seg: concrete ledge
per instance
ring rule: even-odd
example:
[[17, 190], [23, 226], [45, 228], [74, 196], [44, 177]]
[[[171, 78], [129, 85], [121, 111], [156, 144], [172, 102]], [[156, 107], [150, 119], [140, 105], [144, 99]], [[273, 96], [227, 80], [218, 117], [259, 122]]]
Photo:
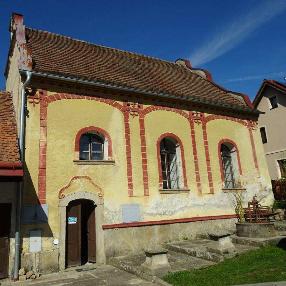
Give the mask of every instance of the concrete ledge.
[[190, 189], [159, 189], [159, 193], [162, 194], [180, 194], [189, 193], [190, 191]]
[[268, 222], [264, 223], [236, 223], [236, 232], [237, 236], [242, 237], [261, 238], [269, 238], [277, 236], [277, 233], [275, 229], [274, 223]]
[[115, 165], [115, 161], [113, 160], [74, 160], [73, 162], [77, 165]]
[[270, 245], [276, 246], [283, 243], [284, 244], [286, 244], [286, 236], [278, 236], [267, 238], [257, 238], [243, 237], [239, 237], [235, 235], [233, 236], [232, 237], [232, 241], [235, 243], [244, 245], [248, 245], [257, 247], [261, 247], [265, 246]]

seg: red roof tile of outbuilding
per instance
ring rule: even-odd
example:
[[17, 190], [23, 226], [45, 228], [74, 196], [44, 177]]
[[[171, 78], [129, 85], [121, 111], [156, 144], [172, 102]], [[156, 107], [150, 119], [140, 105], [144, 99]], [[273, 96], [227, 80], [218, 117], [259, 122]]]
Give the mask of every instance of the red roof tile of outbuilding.
[[0, 91], [0, 168], [12, 168], [21, 166], [20, 159], [19, 149], [18, 144], [17, 132], [15, 116], [11, 94], [7, 92]]

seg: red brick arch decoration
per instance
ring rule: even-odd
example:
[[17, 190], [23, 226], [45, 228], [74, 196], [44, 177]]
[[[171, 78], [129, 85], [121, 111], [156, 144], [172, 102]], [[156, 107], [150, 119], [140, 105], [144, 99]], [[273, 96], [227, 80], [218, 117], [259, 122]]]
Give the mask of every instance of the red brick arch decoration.
[[[219, 115], [209, 115], [203, 118], [203, 130], [204, 136], [205, 150], [207, 165], [207, 169], [211, 171], [211, 168], [209, 159], [209, 155], [208, 144], [206, 127], [207, 123], [213, 120], [217, 120], [220, 119], [232, 121], [242, 125], [248, 128], [249, 135], [252, 151], [253, 159], [255, 168], [259, 171], [258, 161], [257, 158], [256, 149], [253, 136], [252, 127], [251, 121], [247, 120], [244, 120], [237, 118], [227, 116]], [[213, 186], [212, 178], [209, 177], [209, 181], [210, 187]]]
[[60, 93], [47, 96], [47, 90], [39, 90], [40, 108], [40, 130], [39, 153], [39, 160], [38, 183], [38, 194], [39, 200], [42, 204], [46, 203], [46, 162], [47, 140], [47, 121], [48, 105], [55, 101], [62, 100], [70, 100], [74, 99], [85, 100], [93, 100], [107, 104], [117, 109], [122, 112], [124, 119], [124, 124], [126, 147], [126, 154], [127, 162], [126, 167], [127, 171], [128, 191], [128, 196], [133, 196], [133, 182], [132, 171], [131, 152], [130, 135], [129, 118], [129, 114], [125, 106], [121, 104], [116, 101], [110, 99], [100, 98], [92, 96], [87, 96], [72, 94]]
[[148, 177], [147, 162], [148, 162], [146, 145], [145, 124], [145, 116], [153, 111], [162, 110], [176, 113], [182, 116], [188, 120], [191, 130], [190, 134], [192, 145], [193, 154], [193, 158], [195, 166], [195, 170], [197, 187], [199, 194], [201, 194], [201, 187], [199, 167], [198, 161], [195, 132], [194, 125], [194, 121], [190, 113], [180, 110], [174, 108], [159, 106], [149, 106], [140, 112], [139, 117], [140, 132], [141, 144], [142, 169], [143, 175], [144, 191], [144, 195], [149, 196]]

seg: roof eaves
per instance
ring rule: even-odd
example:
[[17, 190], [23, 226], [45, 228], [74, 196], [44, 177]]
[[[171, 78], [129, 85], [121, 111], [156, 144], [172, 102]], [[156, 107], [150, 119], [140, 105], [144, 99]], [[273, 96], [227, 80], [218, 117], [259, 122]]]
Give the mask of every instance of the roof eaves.
[[256, 109], [261, 100], [263, 91], [264, 89], [267, 85], [272, 87], [284, 93], [286, 93], [286, 86], [274, 80], [272, 80], [264, 79], [253, 101], [253, 105]]
[[[41, 77], [72, 82], [75, 82], [83, 84], [96, 86], [98, 87], [114, 89], [127, 92], [134, 92], [138, 94], [152, 96], [158, 96], [158, 97], [182, 100], [182, 97], [173, 94], [169, 94], [160, 92], [159, 93], [139, 90], [135, 88], [132, 88], [124, 86], [120, 86], [109, 83], [106, 83], [98, 81], [92, 81], [76, 77], [69, 76], [56, 74], [52, 73], [37, 71], [32, 71], [31, 73], [36, 76]], [[184, 96], [185, 101], [191, 102], [202, 105], [206, 105], [214, 107], [222, 107], [231, 111], [235, 111], [251, 115], [257, 115], [261, 113], [257, 110], [248, 108], [233, 107], [235, 106], [229, 104], [219, 103], [213, 101], [207, 100], [202, 101], [200, 99], [189, 96]], [[20, 73], [22, 74], [26, 71], [20, 69]]]

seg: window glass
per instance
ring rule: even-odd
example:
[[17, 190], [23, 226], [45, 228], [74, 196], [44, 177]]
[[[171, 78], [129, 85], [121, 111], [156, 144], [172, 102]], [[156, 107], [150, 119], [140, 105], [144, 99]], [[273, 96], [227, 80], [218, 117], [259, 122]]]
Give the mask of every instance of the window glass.
[[173, 139], [165, 138], [161, 140], [160, 147], [161, 163], [163, 182], [163, 189], [179, 189], [179, 179], [178, 164], [177, 151], [177, 144]]
[[278, 162], [280, 170], [281, 178], [286, 178], [286, 159], [281, 159], [283, 160], [278, 160]]
[[224, 188], [231, 189], [240, 187], [240, 185], [238, 181], [239, 177], [238, 152], [235, 146], [227, 142], [228, 143], [221, 144], [220, 150], [222, 163], [222, 169], [224, 180]]
[[260, 130], [261, 137], [262, 141], [263, 144], [267, 143], [267, 138], [266, 131], [265, 127], [261, 127]]
[[223, 144], [221, 146], [221, 155], [223, 167], [224, 177], [224, 187], [227, 188], [235, 188], [235, 181], [233, 168], [231, 152], [230, 148], [227, 145]]
[[271, 97], [269, 99], [271, 105], [271, 109], [277, 108], [278, 106], [277, 97], [275, 96]]
[[103, 160], [104, 158], [104, 138], [103, 138], [99, 135], [95, 133], [87, 133], [83, 135], [82, 135], [80, 139], [80, 160]]

